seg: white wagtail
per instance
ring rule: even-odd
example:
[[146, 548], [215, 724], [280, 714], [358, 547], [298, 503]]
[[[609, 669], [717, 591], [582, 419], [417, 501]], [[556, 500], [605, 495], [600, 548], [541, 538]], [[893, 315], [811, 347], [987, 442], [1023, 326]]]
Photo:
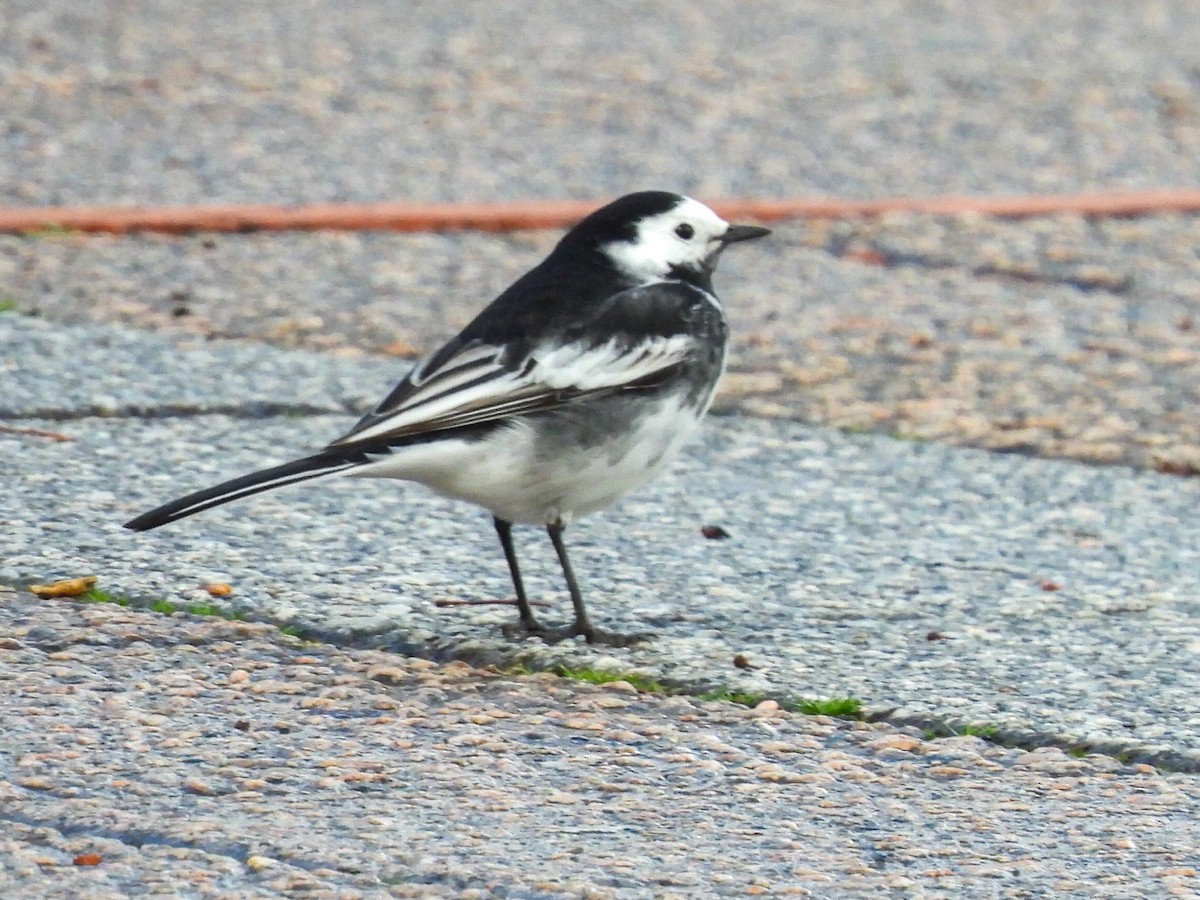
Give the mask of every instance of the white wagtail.
[[[626, 643], [629, 637], [602, 632], [591, 624], [563, 540], [563, 531], [573, 520], [608, 506], [661, 470], [699, 428], [724, 368], [728, 329], [710, 280], [719, 257], [727, 245], [768, 235], [767, 228], [729, 224], [701, 202], [673, 193], [652, 191], [629, 194], [589, 215], [565, 235], [550, 255], [492, 302], [457, 337], [418, 363], [385, 399], [345, 434], [314, 455], [255, 472], [176, 500], [125, 523], [130, 530], [148, 530], [227, 502], [284, 485], [334, 475], [410, 479], [449, 497], [470, 501], [490, 511], [510, 570], [523, 631], [550, 641], [581, 634], [589, 642]], [[545, 525], [558, 556], [574, 608], [574, 624], [561, 629], [545, 629], [533, 615], [524, 587], [511, 534], [513, 523]]]

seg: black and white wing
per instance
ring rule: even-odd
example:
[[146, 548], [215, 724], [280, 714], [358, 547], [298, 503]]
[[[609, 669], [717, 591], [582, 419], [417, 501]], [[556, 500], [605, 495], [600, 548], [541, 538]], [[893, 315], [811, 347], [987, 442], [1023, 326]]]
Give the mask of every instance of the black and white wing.
[[329, 445], [328, 450], [348, 449], [362, 444], [379, 445], [433, 432], [488, 423], [511, 416], [549, 410], [601, 394], [650, 386], [680, 366], [697, 350], [697, 336], [691, 332], [688, 311], [709, 299], [703, 292], [680, 282], [664, 282], [623, 291], [604, 303], [590, 319], [517, 351], [518, 343], [498, 343], [470, 335], [470, 330], [415, 366], [408, 376], [348, 433]]

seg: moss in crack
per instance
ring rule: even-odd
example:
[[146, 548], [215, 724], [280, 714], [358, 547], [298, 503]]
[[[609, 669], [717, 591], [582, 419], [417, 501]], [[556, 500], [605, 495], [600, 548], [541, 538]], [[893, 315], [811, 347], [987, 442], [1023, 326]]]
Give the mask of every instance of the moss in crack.
[[922, 736], [925, 740], [930, 741], [946, 738], [964, 736], [973, 736], [992, 743], [999, 743], [998, 738], [999, 728], [994, 725], [983, 723], [974, 723], [956, 727], [942, 722], [923, 729]]
[[629, 683], [640, 692], [649, 693], [675, 693], [656, 680], [647, 676], [632, 672], [616, 672], [585, 667], [576, 668], [560, 665], [553, 670], [555, 674], [562, 678], [596, 685], [600, 685], [619, 681]]
[[149, 604], [146, 608], [158, 613], [166, 615], [171, 615], [177, 612], [183, 612], [198, 616], [220, 618], [232, 621], [245, 621], [245, 614], [241, 611], [229, 609], [208, 603], [202, 603], [187, 605], [179, 605], [164, 599], [159, 599]]
[[117, 596], [101, 590], [94, 588], [80, 595], [76, 599], [80, 602], [98, 604], [112, 604], [124, 607], [128, 607], [132, 605], [132, 601], [127, 597]]
[[[640, 692], [668, 696], [692, 696], [699, 700], [725, 702], [745, 707], [752, 708], [769, 699], [775, 699], [783, 710], [808, 715], [819, 715], [858, 720], [863, 718], [863, 701], [853, 697], [814, 699], [773, 698], [765, 694], [721, 688], [699, 691], [680, 685], [665, 684], [641, 673], [559, 665], [550, 670], [561, 678], [597, 685], [619, 682], [629, 683]], [[516, 675], [535, 674], [528, 666], [521, 664], [508, 668], [508, 673]]]
[[961, 729], [960, 734], [966, 736], [974, 736], [979, 737], [985, 740], [992, 740], [996, 735], [998, 730], [996, 726], [984, 724], [982, 725], [974, 725], [968, 724]]
[[[246, 621], [246, 615], [243, 611], [227, 608], [209, 603], [201, 603], [182, 605], [163, 599], [148, 601], [136, 601], [126, 596], [118, 595], [99, 589], [94, 588], [75, 598], [79, 602], [98, 604], [110, 604], [124, 607], [144, 609], [164, 615], [171, 615], [178, 612], [184, 612], [195, 616], [220, 618], [230, 621]], [[289, 636], [298, 637], [300, 632], [296, 626], [282, 626], [280, 632]]]
[[[863, 716], [862, 700], [852, 697], [828, 698], [780, 699], [776, 701], [785, 710], [813, 716], [827, 716], [858, 720]], [[699, 699], [723, 701], [752, 708], [767, 700], [773, 699], [767, 694], [743, 692], [728, 690], [713, 690], [698, 695]]]
[[785, 708], [808, 715], [820, 715], [841, 718], [860, 720], [863, 715], [863, 705], [861, 700], [851, 696], [846, 697], [821, 699], [806, 699], [782, 704]]

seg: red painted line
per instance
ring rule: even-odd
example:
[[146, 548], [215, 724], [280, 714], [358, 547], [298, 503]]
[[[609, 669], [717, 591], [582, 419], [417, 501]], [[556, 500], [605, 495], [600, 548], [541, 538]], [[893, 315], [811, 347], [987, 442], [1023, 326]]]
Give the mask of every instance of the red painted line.
[[[381, 230], [405, 232], [471, 230], [498, 232], [527, 229], [561, 228], [573, 224], [605, 201], [532, 201], [486, 204], [325, 204], [298, 206], [252, 205], [221, 205], [170, 207], [40, 207], [0, 209], [0, 233], [25, 233], [58, 228], [71, 231], [120, 234], [134, 232], [182, 233], [305, 230]], [[1004, 218], [1020, 218], [1068, 214], [1107, 218], [1200, 212], [1200, 190], [1182, 189], [1139, 192], [989, 197], [896, 198], [866, 201], [827, 198], [775, 200], [735, 199], [713, 201], [710, 205], [726, 219], [767, 222], [795, 219], [847, 219], [876, 217], [893, 211], [953, 216], [975, 214]]]

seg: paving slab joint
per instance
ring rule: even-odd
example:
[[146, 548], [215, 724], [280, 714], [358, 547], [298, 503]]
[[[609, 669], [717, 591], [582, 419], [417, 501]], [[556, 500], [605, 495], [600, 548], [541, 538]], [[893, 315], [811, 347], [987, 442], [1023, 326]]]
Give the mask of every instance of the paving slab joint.
[[239, 419], [259, 420], [271, 418], [302, 418], [332, 415], [355, 414], [360, 411], [355, 405], [348, 403], [335, 406], [267, 401], [248, 401], [236, 404], [196, 405], [172, 404], [161, 406], [128, 405], [114, 406], [90, 405], [72, 409], [46, 408], [17, 412], [0, 411], [0, 421], [25, 421], [34, 420], [62, 422], [96, 418], [113, 419], [186, 419], [213, 416], [222, 416]]

